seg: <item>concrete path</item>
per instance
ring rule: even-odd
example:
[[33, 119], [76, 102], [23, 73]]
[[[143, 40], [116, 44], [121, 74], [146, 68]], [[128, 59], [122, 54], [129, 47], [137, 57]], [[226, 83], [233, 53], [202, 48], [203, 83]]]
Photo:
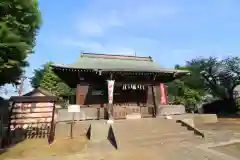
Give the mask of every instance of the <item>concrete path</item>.
[[[239, 160], [240, 158], [236, 157], [236, 155], [228, 155], [212, 149], [212, 147], [229, 144], [233, 143], [240, 142], [240, 136], [238, 135], [231, 134], [226, 137], [226, 134], [221, 134], [217, 139], [217, 141], [210, 137], [206, 139], [200, 139], [196, 137], [184, 128], [178, 126], [172, 122], [168, 121], [159, 120], [151, 121], [146, 120], [142, 122], [139, 121], [119, 122], [119, 124], [115, 124], [114, 128], [117, 132], [116, 135], [119, 139], [121, 144], [118, 150], [114, 149], [107, 140], [100, 142], [89, 142], [86, 146], [84, 150], [79, 153], [68, 155], [54, 156], [43, 158], [45, 157], [37, 158], [26, 158], [23, 160]], [[223, 136], [231, 140], [225, 140], [225, 142], [219, 142], [223, 139], [222, 136]], [[236, 134], [238, 132], [232, 131]], [[151, 142], [149, 144], [144, 142]], [[191, 134], [185, 133], [187, 132]]]
[[[130, 150], [126, 150], [122, 149], [118, 151], [113, 149], [108, 151], [107, 150], [103, 151], [106, 144], [101, 144], [97, 147], [90, 148], [86, 148], [82, 153], [77, 153], [73, 155], [67, 155], [55, 156], [43, 158], [43, 157], [39, 158], [35, 158], [23, 159], [26, 160], [177, 160], [227, 160], [239, 160], [233, 156], [227, 155], [208, 148], [219, 145], [224, 145], [222, 144], [203, 144], [196, 146], [190, 142], [186, 142], [177, 145], [173, 143], [165, 144], [161, 146], [152, 146], [149, 148], [140, 147], [138, 148], [133, 148]], [[233, 140], [232, 142], [240, 142], [240, 140]]]

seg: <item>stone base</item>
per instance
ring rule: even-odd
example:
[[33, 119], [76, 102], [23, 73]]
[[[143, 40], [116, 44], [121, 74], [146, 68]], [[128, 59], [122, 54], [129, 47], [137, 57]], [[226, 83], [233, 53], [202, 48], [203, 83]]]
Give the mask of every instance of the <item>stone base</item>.
[[185, 111], [185, 107], [182, 105], [159, 105], [159, 114], [157, 115], [161, 116], [174, 115], [179, 115], [187, 113]]
[[126, 119], [141, 119], [141, 114], [128, 114], [130, 115], [126, 115]]
[[98, 122], [100, 123], [92, 123], [91, 126], [91, 135], [90, 140], [93, 142], [100, 142], [106, 140], [108, 135], [109, 127], [110, 125], [102, 123]]
[[194, 117], [194, 123], [196, 124], [200, 124], [213, 123], [217, 123], [218, 121], [217, 115], [215, 114], [195, 114]]

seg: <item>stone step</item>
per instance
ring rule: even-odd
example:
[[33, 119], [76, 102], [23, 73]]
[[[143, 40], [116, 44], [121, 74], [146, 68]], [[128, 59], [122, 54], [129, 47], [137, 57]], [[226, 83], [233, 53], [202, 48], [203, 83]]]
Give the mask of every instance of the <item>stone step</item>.
[[133, 127], [131, 128], [125, 127], [127, 128], [121, 128], [114, 126], [112, 127], [115, 132], [120, 133], [130, 133], [127, 131], [131, 131], [131, 134], [135, 134], [140, 133], [140, 134], [149, 133], [153, 133], [157, 132], [162, 133], [180, 132], [188, 131], [187, 128], [182, 127], [180, 128], [175, 127], [164, 129], [166, 128], [155, 128], [157, 127], [147, 128], [144, 127], [137, 129]]
[[126, 123], [130, 125], [133, 124], [133, 125], [142, 124], [148, 123], [149, 124], [163, 124], [161, 125], [167, 124], [176, 123], [176, 120], [162, 119], [132, 119], [128, 120], [118, 120], [114, 121], [114, 124], [126, 124]]
[[180, 128], [185, 126], [181, 126], [181, 124], [177, 123], [171, 123], [163, 125], [161, 124], [147, 124], [149, 123], [141, 124], [134, 124], [136, 125], [132, 124], [127, 124], [127, 123], [125, 124], [112, 124], [112, 126], [116, 126], [120, 128], [130, 127], [134, 127], [136, 129], [141, 129], [142, 127], [149, 128], [155, 127], [156, 128], [162, 128], [160, 129], [164, 128], [169, 129], [167, 128], [175, 127]]
[[119, 124], [121, 123], [116, 123], [112, 124], [113, 127], [124, 128], [128, 127], [129, 128], [139, 130], [143, 128], [141, 127], [152, 129], [153, 127], [155, 128], [164, 129], [168, 130], [166, 129], [177, 128], [183, 128], [185, 127], [181, 126], [181, 124], [174, 122], [169, 123], [169, 122], [166, 124], [151, 123], [147, 123], [135, 124], [125, 123], [125, 124], [123, 123]]
[[184, 131], [186, 132], [177, 132], [178, 133], [180, 134], [172, 133], [167, 132], [169, 133], [152, 132], [150, 132], [146, 134], [140, 134], [134, 135], [130, 133], [131, 134], [120, 134], [115, 132], [115, 137], [119, 140], [123, 140], [121, 141], [128, 140], [133, 140], [137, 139], [135, 140], [140, 139], [151, 138], [158, 137], [156, 138], [163, 137], [178, 136], [182, 136], [186, 135], [190, 136], [194, 136], [193, 133], [194, 132], [190, 132]]
[[129, 148], [129, 149], [134, 147], [137, 148], [139, 147], [142, 148], [144, 147], [149, 149], [149, 147], [157, 147], [155, 146], [161, 147], [161, 145], [171, 144], [172, 145], [173, 143], [177, 145], [187, 143], [198, 143], [203, 140], [199, 138], [193, 137], [192, 136], [188, 137], [184, 136], [186, 137], [171, 137], [163, 139], [158, 138], [160, 139], [155, 138], [151, 139], [147, 139], [140, 141], [126, 142], [122, 142], [118, 143], [118, 147], [121, 149], [122, 148], [126, 149]]
[[135, 135], [143, 134], [160, 133], [170, 133], [183, 132], [188, 131], [187, 128], [179, 126], [162, 127], [144, 127], [144, 126], [137, 128], [133, 126], [134, 127], [129, 127], [127, 126], [123, 128], [123, 127], [116, 126], [112, 126], [113, 129], [116, 134], [121, 134], [119, 135], [124, 134], [122, 135], [126, 134], [130, 134]]
[[159, 125], [163, 124], [162, 125], [170, 123], [176, 122], [175, 120], [161, 119], [131, 119], [127, 120], [118, 120], [114, 121], [114, 124], [125, 124], [127, 123], [129, 125], [133, 124], [132, 125], [144, 124], [148, 123], [149, 124], [161, 124]]
[[196, 142], [200, 140], [200, 138], [196, 137], [192, 131], [188, 131], [187, 128], [182, 126], [174, 120], [158, 119], [151, 119], [147, 120], [143, 119], [143, 120], [118, 121], [112, 125], [112, 126], [117, 143], [118, 147], [122, 149], [123, 148], [127, 148], [131, 149], [131, 147], [145, 147], [149, 146], [160, 145], [163, 143], [176, 143], [187, 142], [191, 140], [196, 141]]
[[170, 134], [158, 134], [150, 135], [146, 135], [135, 137], [130, 137], [132, 138], [127, 137], [123, 137], [119, 138], [117, 137], [118, 142], [122, 143], [124, 142], [128, 143], [131, 142], [129, 143], [135, 142], [133, 143], [138, 142], [152, 141], [159, 140], [166, 140], [176, 138], [188, 138], [194, 136], [193, 134], [186, 132], [184, 133], [174, 134], [168, 133]]

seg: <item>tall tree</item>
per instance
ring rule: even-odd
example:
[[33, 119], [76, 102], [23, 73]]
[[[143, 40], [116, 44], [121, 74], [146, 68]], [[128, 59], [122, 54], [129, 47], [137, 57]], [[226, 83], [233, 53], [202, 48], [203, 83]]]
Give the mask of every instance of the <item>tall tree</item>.
[[39, 87], [43, 88], [49, 91], [58, 96], [69, 96], [73, 94], [74, 94], [74, 90], [72, 89], [61, 80], [51, 69], [50, 65], [54, 63], [53, 62], [49, 62], [45, 64], [44, 63], [43, 67], [37, 70], [35, 70], [34, 75], [31, 80], [32, 87], [36, 88]]
[[37, 0], [4, 0], [0, 2], [0, 78], [0, 86], [8, 83], [15, 84], [19, 83], [19, 79], [23, 72], [24, 67], [28, 66], [26, 59], [29, 54], [33, 52], [33, 48], [35, 45], [35, 38], [39, 29], [41, 22], [40, 10], [39, 12]]
[[49, 69], [49, 65], [53, 63], [54, 62], [50, 62], [45, 64], [41, 67], [43, 68], [35, 69], [34, 72], [34, 76], [32, 77], [30, 82], [33, 88], [37, 88], [40, 87], [41, 82], [43, 79], [44, 73], [48, 71]]
[[208, 86], [208, 87], [210, 91], [213, 95], [218, 97], [222, 100], [227, 104], [228, 110], [230, 112], [235, 112], [239, 109], [238, 108], [236, 104], [234, 93], [234, 90], [237, 85], [240, 85], [240, 58], [238, 57], [229, 57], [219, 61], [218, 62], [215, 58], [211, 59], [202, 72], [202, 76], [204, 77], [206, 86]]
[[[177, 89], [181, 86], [181, 92], [177, 94], [182, 98], [178, 98], [178, 100], [184, 99], [185, 91], [190, 91], [187, 89], [195, 90], [195, 92], [189, 92], [192, 93], [197, 93], [203, 98], [210, 94], [216, 99], [217, 98], [222, 100], [226, 106], [226, 110], [230, 112], [235, 112], [237, 108], [236, 109], [234, 94], [234, 88], [240, 84], [240, 57], [229, 57], [222, 60], [217, 60], [219, 59], [212, 57], [207, 58], [199, 58], [186, 62], [186, 66], [181, 66], [177, 65], [176, 67], [179, 69], [186, 69], [190, 71], [192, 75], [182, 78], [176, 85], [176, 81], [173, 82], [172, 87]], [[195, 95], [195, 99], [199, 99], [197, 95]]]
[[[240, 58], [238, 57], [229, 57], [224, 59], [220, 61], [213, 57], [209, 57], [211, 58], [203, 59], [195, 59], [187, 63], [187, 65], [192, 66], [198, 66], [200, 73], [199, 79], [204, 85], [206, 90], [207, 90], [213, 95], [221, 99], [234, 99], [234, 88], [238, 85], [240, 84]], [[195, 85], [198, 84], [196, 79], [195, 84]]]

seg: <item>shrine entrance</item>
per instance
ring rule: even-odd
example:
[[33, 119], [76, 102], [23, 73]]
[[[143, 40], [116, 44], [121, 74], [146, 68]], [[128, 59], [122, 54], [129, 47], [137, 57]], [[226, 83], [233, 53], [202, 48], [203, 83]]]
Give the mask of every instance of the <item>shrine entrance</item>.
[[[146, 106], [147, 98], [147, 87], [143, 86], [145, 85], [135, 84], [128, 84], [118, 85], [116, 82], [116, 86], [114, 88], [114, 96], [113, 100], [114, 104], [113, 106], [114, 110], [118, 111], [119, 110], [124, 110], [125, 108], [125, 115], [123, 114], [121, 115], [126, 117], [123, 118], [130, 119], [134, 119], [141, 118], [141, 107], [142, 107]], [[120, 115], [116, 115], [116, 111], [114, 117], [118, 116]]]

